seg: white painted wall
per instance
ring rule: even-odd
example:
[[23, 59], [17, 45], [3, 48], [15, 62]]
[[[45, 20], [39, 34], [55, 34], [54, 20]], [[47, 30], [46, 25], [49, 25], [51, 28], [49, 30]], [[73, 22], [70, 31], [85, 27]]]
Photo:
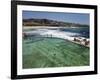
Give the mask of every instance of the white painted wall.
[[[0, 0], [0, 80], [10, 80], [10, 68], [11, 62], [10, 58], [11, 60], [10, 53], [11, 55], [10, 50], [10, 46], [11, 48], [10, 43], [11, 45], [10, 41], [12, 40], [10, 40], [11, 36], [10, 38], [11, 27], [10, 23], [11, 19], [9, 18], [11, 18], [10, 14], [11, 16], [10, 11], [10, 0]], [[97, 75], [92, 75], [76, 76], [71, 76], [67, 77], [69, 76], [63, 77], [48, 78], [30, 79], [33, 80], [100, 80], [100, 52], [99, 48], [100, 50], [100, 45], [99, 44], [98, 50], [98, 62], [99, 60], [98, 64], [99, 70], [99, 74]], [[32, 0], [34, 1], [38, 1], [51, 2], [66, 3], [82, 4], [90, 4], [95, 5], [97, 4], [99, 8], [98, 14], [100, 14], [100, 0]], [[100, 23], [98, 23], [98, 34], [100, 34]], [[99, 42], [97, 43], [100, 44], [100, 36], [99, 36], [98, 40]], [[97, 17], [99, 18], [98, 21], [100, 21], [100, 15]], [[27, 80], [29, 80], [28, 78]]]

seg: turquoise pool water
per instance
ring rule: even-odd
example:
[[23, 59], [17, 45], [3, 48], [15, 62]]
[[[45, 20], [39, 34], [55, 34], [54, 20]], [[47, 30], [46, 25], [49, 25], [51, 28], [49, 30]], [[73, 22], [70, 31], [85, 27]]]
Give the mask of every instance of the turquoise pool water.
[[38, 68], [53, 67], [60, 67], [75, 66], [88, 66], [89, 64], [89, 48], [73, 43], [67, 40], [56, 38], [36, 38], [33, 40], [24, 40], [23, 38], [23, 57], [22, 55], [23, 59], [23, 68]]

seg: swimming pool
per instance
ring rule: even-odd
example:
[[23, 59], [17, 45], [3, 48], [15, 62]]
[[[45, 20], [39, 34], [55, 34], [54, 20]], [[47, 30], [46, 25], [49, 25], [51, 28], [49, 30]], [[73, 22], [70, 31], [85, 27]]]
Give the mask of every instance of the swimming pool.
[[24, 39], [23, 40], [23, 57], [22, 55], [23, 59], [22, 57], [23, 61], [23, 67], [24, 69], [29, 68], [41, 68], [56, 67], [60, 67], [75, 66], [88, 66], [89, 64], [89, 48], [85, 47], [81, 45], [76, 44], [64, 39], [56, 38], [45, 38], [47, 37], [43, 38], [44, 37], [40, 38], [35, 38], [34, 40]]

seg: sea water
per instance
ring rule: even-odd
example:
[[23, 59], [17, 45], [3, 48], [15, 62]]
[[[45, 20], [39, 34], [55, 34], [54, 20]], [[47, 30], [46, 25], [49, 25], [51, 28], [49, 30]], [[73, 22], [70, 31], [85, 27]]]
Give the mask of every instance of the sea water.
[[90, 37], [89, 32], [90, 34], [89, 29], [89, 27], [78, 27], [76, 28], [60, 28], [61, 31], [74, 33], [78, 33], [80, 35], [73, 35], [75, 38], [75, 36], [88, 38]]
[[89, 38], [90, 37], [89, 33], [90, 35], [89, 27], [70, 27], [64, 28], [66, 27], [62, 27], [58, 28], [60, 27], [56, 28], [58, 27], [54, 28], [47, 27], [43, 28], [37, 28], [25, 29], [22, 31], [28, 34], [37, 35], [43, 35], [41, 36], [51, 35], [55, 37], [57, 36], [58, 37], [63, 36], [67, 37], [65, 36], [70, 37], [82, 37]]

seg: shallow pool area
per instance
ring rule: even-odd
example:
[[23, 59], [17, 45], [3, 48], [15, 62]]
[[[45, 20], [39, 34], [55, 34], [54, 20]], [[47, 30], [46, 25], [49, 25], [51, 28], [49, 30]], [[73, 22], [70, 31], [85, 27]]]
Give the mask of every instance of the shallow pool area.
[[54, 38], [50, 37], [52, 38], [40, 37], [38, 37], [31, 40], [32, 39], [23, 39], [22, 50], [23, 48], [23, 54], [22, 58], [23, 66], [24, 69], [31, 68], [41, 68], [56, 67], [60, 67], [75, 66], [89, 66], [89, 50], [90, 52], [89, 48], [78, 44], [76, 44], [67, 40], [58, 38]]

